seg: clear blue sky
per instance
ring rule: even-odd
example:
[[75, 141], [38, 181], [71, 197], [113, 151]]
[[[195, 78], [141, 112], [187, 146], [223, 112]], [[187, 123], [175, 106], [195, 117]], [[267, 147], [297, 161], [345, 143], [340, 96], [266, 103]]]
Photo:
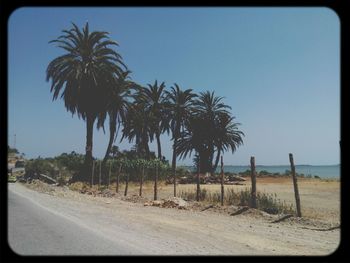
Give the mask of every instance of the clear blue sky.
[[[244, 144], [233, 154], [228, 152], [224, 156], [225, 164], [242, 165], [249, 164], [250, 156], [255, 156], [257, 164], [273, 165], [288, 164], [288, 153], [293, 152], [296, 164], [336, 164], [340, 162], [340, 24], [337, 16], [332, 10], [324, 8], [24, 8], [14, 11], [9, 20], [9, 84], [8, 139], [11, 147], [14, 142], [14, 134], [16, 134], [16, 147], [29, 158], [55, 156], [64, 152], [74, 151], [84, 153], [86, 134], [85, 123], [66, 111], [62, 100], [52, 102], [49, 83], [45, 81], [46, 67], [51, 60], [64, 52], [48, 42], [61, 34], [61, 30], [71, 28], [71, 21], [81, 27], [88, 21], [91, 30], [109, 31], [111, 38], [120, 44], [118, 50], [132, 72], [132, 79], [141, 84], [153, 83], [155, 79], [162, 81], [169, 87], [175, 82], [185, 89], [192, 88], [195, 92], [214, 90], [217, 95], [226, 97], [224, 101], [232, 107], [232, 113], [241, 124], [240, 129], [245, 133]], [[95, 130], [93, 155], [99, 158], [103, 157], [108, 141], [108, 134]], [[165, 135], [161, 138], [163, 151], [167, 159], [171, 159], [171, 139]], [[121, 149], [131, 149], [129, 143], [117, 143]], [[187, 159], [178, 163], [192, 164], [192, 159]], [[156, 150], [156, 145], [152, 144], [151, 149]]]

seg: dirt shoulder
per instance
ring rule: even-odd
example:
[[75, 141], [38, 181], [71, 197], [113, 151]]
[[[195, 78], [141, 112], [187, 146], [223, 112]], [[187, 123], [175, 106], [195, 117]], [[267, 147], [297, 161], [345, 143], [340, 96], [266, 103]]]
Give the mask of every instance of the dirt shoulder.
[[[144, 201], [132, 196], [123, 201], [121, 196], [105, 197], [82, 194], [64, 187], [52, 186], [40, 183], [36, 184], [23, 184], [16, 183], [11, 189], [36, 201], [43, 205], [69, 217], [111, 239], [115, 239], [132, 244], [143, 254], [172, 255], [318, 255], [327, 255], [336, 250], [340, 240], [340, 228], [326, 231], [321, 231], [337, 225], [315, 220], [290, 218], [278, 223], [271, 223], [279, 217], [251, 209], [236, 216], [229, 216], [233, 211], [237, 211], [237, 207], [231, 207], [221, 208], [217, 206], [203, 211], [203, 206], [195, 202], [189, 205], [187, 209], [165, 208], [150, 206], [144, 206]], [[28, 187], [37, 190], [32, 192]]]

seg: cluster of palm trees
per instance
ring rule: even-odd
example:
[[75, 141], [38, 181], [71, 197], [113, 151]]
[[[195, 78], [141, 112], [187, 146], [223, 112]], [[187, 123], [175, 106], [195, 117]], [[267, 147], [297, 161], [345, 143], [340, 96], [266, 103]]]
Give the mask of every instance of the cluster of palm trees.
[[160, 136], [164, 133], [170, 134], [173, 142], [172, 168], [174, 176], [174, 188], [176, 184], [176, 158], [185, 158], [195, 152], [199, 168], [201, 173], [209, 172], [213, 173], [217, 167], [220, 156], [227, 150], [235, 151], [242, 143], [243, 132], [238, 130], [238, 125], [229, 111], [230, 107], [222, 102], [223, 98], [216, 96], [214, 92], [205, 91], [195, 95], [192, 89], [183, 90], [176, 84], [167, 91], [165, 82], [159, 83], [157, 81], [144, 87], [131, 80], [130, 73], [119, 54], [112, 48], [119, 45], [110, 39], [107, 32], [97, 31], [90, 32], [88, 22], [81, 31], [73, 22], [72, 29], [62, 31], [62, 35], [50, 42], [65, 50], [66, 53], [52, 60], [47, 67], [47, 81], [51, 81], [51, 89], [54, 101], [60, 95], [64, 100], [66, 109], [86, 121], [86, 142], [85, 169], [74, 180], [88, 181], [92, 166], [93, 129], [95, 122], [98, 128], [105, 130], [104, 126], [108, 118], [109, 128], [109, 141], [103, 161], [103, 167], [111, 154], [112, 146], [117, 137], [118, 131], [121, 131], [121, 140], [125, 139], [135, 144], [135, 148], [139, 155], [147, 160], [151, 158], [149, 144], [155, 140], [157, 144], [157, 159], [163, 159]]

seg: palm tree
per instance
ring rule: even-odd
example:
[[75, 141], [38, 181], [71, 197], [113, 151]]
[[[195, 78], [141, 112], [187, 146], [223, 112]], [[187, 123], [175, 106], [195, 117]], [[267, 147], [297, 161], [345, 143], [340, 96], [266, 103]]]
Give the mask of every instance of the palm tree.
[[235, 150], [239, 145], [243, 143], [241, 136], [243, 133], [237, 130], [237, 124], [232, 123], [234, 118], [229, 116], [231, 116], [228, 110], [230, 107], [222, 102], [223, 97], [218, 97], [212, 92], [207, 91], [200, 93], [199, 99], [194, 102], [193, 113], [186, 123], [186, 129], [181, 134], [177, 149], [177, 153], [182, 159], [189, 155], [194, 151], [198, 154], [200, 161], [200, 169], [201, 173], [209, 172], [213, 173], [213, 159], [215, 151], [221, 153], [229, 148]]
[[130, 103], [128, 107], [123, 127], [121, 141], [125, 138], [127, 138], [129, 142], [133, 142], [135, 139], [135, 147], [138, 154], [149, 161], [149, 157], [150, 159], [149, 139], [151, 132], [150, 122], [150, 117], [148, 113], [144, 110], [145, 106], [143, 102], [140, 99], [140, 90], [134, 95], [134, 99], [133, 103]]
[[226, 151], [230, 150], [233, 154], [239, 146], [243, 144], [242, 136], [244, 136], [243, 132], [238, 130], [239, 123], [234, 122], [235, 117], [228, 115], [224, 114], [219, 116], [217, 125], [216, 126], [216, 133], [217, 135], [214, 144], [216, 148], [216, 157], [214, 165], [212, 170], [212, 174], [214, 173], [218, 165], [221, 154]]
[[146, 88], [142, 89], [140, 95], [139, 99], [141, 103], [145, 106], [145, 111], [149, 116], [150, 134], [150, 140], [152, 143], [154, 136], [156, 137], [158, 154], [158, 159], [162, 159], [161, 146], [160, 137], [161, 133], [165, 131], [169, 131], [169, 126], [166, 120], [165, 122], [167, 108], [166, 106], [165, 85], [163, 81], [158, 87], [157, 79], [153, 85], [149, 84]]
[[86, 122], [86, 138], [85, 173], [80, 173], [79, 178], [73, 178], [73, 180], [80, 180], [87, 181], [92, 167], [93, 128], [95, 120], [100, 113], [106, 110], [106, 105], [110, 96], [113, 83], [116, 75], [119, 77], [126, 68], [120, 55], [109, 46], [118, 46], [117, 43], [109, 39], [108, 32], [97, 31], [89, 32], [89, 26], [87, 22], [85, 26], [81, 31], [73, 22], [73, 27], [69, 30], [62, 30], [63, 34], [56, 39], [48, 43], [56, 43], [58, 47], [64, 49], [66, 53], [56, 58], [49, 63], [46, 73], [46, 81], [52, 80], [51, 87], [51, 92], [53, 92], [53, 100], [57, 99], [60, 93], [64, 100], [66, 109], [73, 114], [76, 114]]
[[186, 121], [185, 128], [180, 134], [176, 149], [176, 155], [181, 159], [185, 159], [188, 155], [191, 156], [192, 152], [195, 151], [195, 155], [200, 162], [200, 166], [199, 168], [201, 172], [204, 172], [212, 170], [209, 164], [209, 155], [210, 155], [208, 146], [210, 141], [206, 129], [209, 129], [208, 122], [206, 119], [199, 115], [192, 114]]
[[131, 89], [137, 85], [128, 79], [129, 77], [130, 71], [126, 71], [117, 79], [115, 79], [115, 84], [112, 88], [112, 93], [109, 99], [110, 100], [107, 106], [107, 111], [101, 112], [97, 123], [97, 127], [100, 128], [102, 127], [104, 130], [104, 122], [108, 113], [109, 119], [109, 126], [110, 134], [109, 141], [104, 158], [102, 162], [102, 167], [105, 167], [105, 164], [111, 152], [112, 145], [116, 138], [120, 126], [125, 120], [126, 115], [129, 103], [131, 93]]
[[170, 128], [172, 132], [173, 146], [172, 164], [172, 168], [174, 179], [174, 196], [176, 196], [176, 147], [178, 139], [179, 139], [181, 130], [183, 130], [185, 126], [185, 122], [189, 117], [191, 113], [193, 105], [194, 99], [197, 95], [192, 93], [192, 89], [181, 90], [179, 86], [175, 83], [170, 92], [165, 91], [166, 95], [166, 99], [168, 103], [168, 118], [170, 121]]
[[214, 142], [217, 138], [217, 126], [218, 120], [221, 116], [230, 114], [228, 110], [232, 108], [224, 103], [222, 103], [223, 97], [215, 96], [215, 93], [207, 91], [200, 93], [199, 100], [196, 101], [195, 106], [195, 114], [197, 114], [202, 122], [202, 128], [205, 127], [203, 130], [206, 143], [205, 147], [201, 150], [204, 152], [200, 154], [201, 166], [201, 171], [206, 172], [212, 172], [212, 165], [215, 147]]

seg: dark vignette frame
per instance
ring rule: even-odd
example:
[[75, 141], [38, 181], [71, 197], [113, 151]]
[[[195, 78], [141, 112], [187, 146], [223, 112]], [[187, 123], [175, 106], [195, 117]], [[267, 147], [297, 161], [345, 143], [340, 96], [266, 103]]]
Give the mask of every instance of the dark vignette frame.
[[[134, 1], [122, 4], [101, 0], [88, 3], [84, 2], [61, 0], [53, 0], [49, 1], [41, 0], [11, 0], [6, 3], [0, 2], [0, 18], [1, 22], [0, 33], [1, 60], [0, 69], [1, 74], [0, 95], [1, 100], [0, 119], [3, 124], [0, 135], [1, 143], [2, 147], [0, 152], [2, 173], [0, 177], [1, 209], [1, 215], [0, 219], [1, 227], [0, 256], [1, 262], [21, 262], [25, 261], [42, 262], [56, 262], [61, 261], [72, 262], [81, 261], [85, 262], [100, 261], [112, 262], [126, 259], [127, 260], [141, 259], [152, 260], [157, 259], [161, 261], [166, 260], [200, 260], [207, 259], [212, 260], [249, 261], [285, 262], [322, 261], [343, 261], [350, 259], [349, 252], [350, 245], [349, 240], [349, 219], [345, 204], [346, 197], [349, 193], [349, 179], [344, 171], [347, 168], [341, 165], [341, 222], [346, 222], [341, 225], [341, 239], [340, 244], [336, 251], [327, 256], [205, 256], [133, 256], [127, 257], [93, 256], [56, 256], [20, 256], [14, 253], [9, 246], [7, 240], [7, 174], [5, 177], [5, 168], [7, 173], [7, 147], [4, 146], [8, 144], [7, 136], [8, 112], [8, 87], [7, 83], [8, 55], [8, 20], [12, 12], [21, 7], [116, 7], [120, 6], [129, 7], [145, 7], [149, 6], [158, 7], [167, 7], [164, 2], [154, 3], [147, 5], [138, 1]], [[214, 7], [218, 6], [223, 7], [327, 7], [333, 10], [338, 15], [340, 22], [340, 56], [340, 79], [341, 89], [340, 93], [341, 121], [340, 127], [341, 129], [339, 145], [340, 145], [340, 156], [341, 164], [344, 164], [344, 134], [348, 134], [346, 130], [347, 126], [344, 122], [346, 99], [346, 91], [350, 85], [345, 71], [350, 68], [349, 46], [350, 48], [349, 36], [350, 32], [349, 27], [349, 19], [346, 13], [346, 0], [284, 0], [280, 1], [272, 0], [241, 0], [230, 3], [220, 2], [215, 2], [215, 5], [205, 4], [198, 2], [189, 6], [208, 7]], [[187, 1], [177, 1], [169, 6], [179, 7], [186, 6]]]

